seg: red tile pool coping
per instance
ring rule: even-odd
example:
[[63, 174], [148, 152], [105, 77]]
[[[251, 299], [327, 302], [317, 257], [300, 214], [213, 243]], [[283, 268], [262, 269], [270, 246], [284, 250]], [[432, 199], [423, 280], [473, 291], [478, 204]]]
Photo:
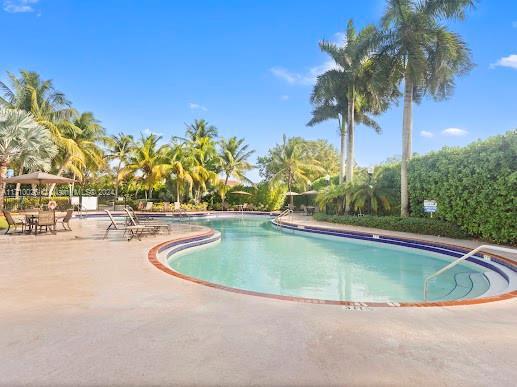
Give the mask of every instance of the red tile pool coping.
[[[230, 287], [210, 282], [194, 277], [189, 276], [176, 271], [165, 265], [159, 260], [158, 254], [170, 247], [194, 241], [199, 241], [213, 237], [215, 235], [215, 231], [211, 229], [206, 229], [208, 230], [184, 237], [180, 237], [169, 240], [159, 244], [151, 248], [148, 253], [148, 261], [163, 272], [181, 279], [212, 288], [226, 291], [234, 293], [254, 296], [271, 299], [304, 303], [334, 305], [353, 307], [434, 307], [461, 306], [481, 304], [517, 298], [517, 290], [494, 296], [469, 299], [431, 302], [378, 302], [344, 301], [317, 299], [264, 293]], [[513, 260], [490, 253], [490, 256], [509, 263], [516, 264]], [[470, 250], [467, 247], [454, 245], [443, 244], [439, 244], [440, 246], [459, 249]], [[420, 241], [425, 245], [426, 241]], [[329, 232], [334, 229], [328, 228]]]

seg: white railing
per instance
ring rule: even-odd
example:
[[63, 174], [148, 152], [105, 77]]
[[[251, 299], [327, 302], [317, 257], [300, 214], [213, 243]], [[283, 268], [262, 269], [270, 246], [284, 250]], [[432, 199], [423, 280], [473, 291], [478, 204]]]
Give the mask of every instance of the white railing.
[[442, 268], [436, 272], [425, 278], [424, 285], [424, 300], [427, 301], [428, 291], [428, 284], [430, 280], [440, 275], [446, 271], [457, 265], [463, 261], [474, 255], [483, 249], [489, 249], [509, 253], [517, 254], [517, 249], [508, 248], [494, 245], [482, 245], [465, 254], [461, 257], [447, 265]]
[[286, 209], [279, 214], [275, 219], [276, 220], [278, 220], [282, 217], [287, 215], [292, 212], [292, 210], [288, 208]]

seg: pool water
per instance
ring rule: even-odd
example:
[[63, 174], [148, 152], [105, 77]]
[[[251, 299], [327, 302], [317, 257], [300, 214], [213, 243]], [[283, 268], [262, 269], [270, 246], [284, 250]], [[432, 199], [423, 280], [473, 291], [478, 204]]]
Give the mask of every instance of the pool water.
[[[268, 218], [255, 216], [202, 219], [190, 221], [208, 226], [221, 232], [221, 242], [170, 256], [168, 263], [171, 268], [186, 275], [225, 286], [265, 293], [326, 300], [383, 302], [422, 301], [424, 279], [448, 263], [452, 258], [421, 250], [388, 245], [382, 243], [306, 233], [296, 233], [275, 228]], [[458, 265], [441, 275], [430, 283], [429, 300], [448, 300], [481, 296], [489, 287], [489, 282], [477, 266], [467, 263]]]

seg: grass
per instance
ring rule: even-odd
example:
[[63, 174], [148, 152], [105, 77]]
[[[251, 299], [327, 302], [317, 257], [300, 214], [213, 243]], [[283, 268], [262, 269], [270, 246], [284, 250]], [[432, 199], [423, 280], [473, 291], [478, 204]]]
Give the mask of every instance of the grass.
[[394, 231], [410, 232], [420, 234], [431, 235], [463, 239], [468, 238], [468, 234], [455, 225], [439, 219], [423, 218], [418, 218], [414, 217], [404, 218], [393, 216], [376, 216], [366, 215], [361, 217], [341, 215], [329, 215], [318, 213], [314, 215], [314, 219], [324, 221], [335, 223], [375, 228]]

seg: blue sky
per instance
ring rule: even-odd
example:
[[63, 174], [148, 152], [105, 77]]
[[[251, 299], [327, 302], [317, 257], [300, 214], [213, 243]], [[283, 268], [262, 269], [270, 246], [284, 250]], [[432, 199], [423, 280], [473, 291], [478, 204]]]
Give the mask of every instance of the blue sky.
[[[0, 23], [3, 33], [0, 67], [0, 79], [5, 80], [5, 70], [15, 72], [22, 68], [39, 72], [43, 77], [53, 79], [56, 87], [67, 95], [77, 109], [94, 112], [109, 132], [156, 132], [167, 138], [184, 133], [184, 123], [203, 117], [218, 127], [221, 135], [245, 137], [260, 156], [281, 139], [282, 134], [327, 139], [337, 146], [339, 142], [335, 122], [328, 122], [313, 128], [305, 127], [311, 112], [309, 100], [314, 75], [325, 68], [328, 58], [317, 48], [320, 39], [336, 40], [350, 17], [359, 27], [377, 22], [383, 11], [384, 0], [348, 1], [243, 1], [127, 1], [1, 0]], [[451, 28], [462, 35], [472, 50], [476, 67], [469, 75], [458, 79], [456, 92], [451, 99], [438, 103], [428, 99], [414, 110], [414, 151], [423, 153], [449, 145], [461, 145], [517, 127], [517, 0], [483, 0], [463, 23], [452, 23]], [[402, 112], [400, 104], [377, 118], [385, 131], [380, 136], [364, 126], [357, 129], [356, 156], [360, 165], [370, 165], [400, 153]]]

